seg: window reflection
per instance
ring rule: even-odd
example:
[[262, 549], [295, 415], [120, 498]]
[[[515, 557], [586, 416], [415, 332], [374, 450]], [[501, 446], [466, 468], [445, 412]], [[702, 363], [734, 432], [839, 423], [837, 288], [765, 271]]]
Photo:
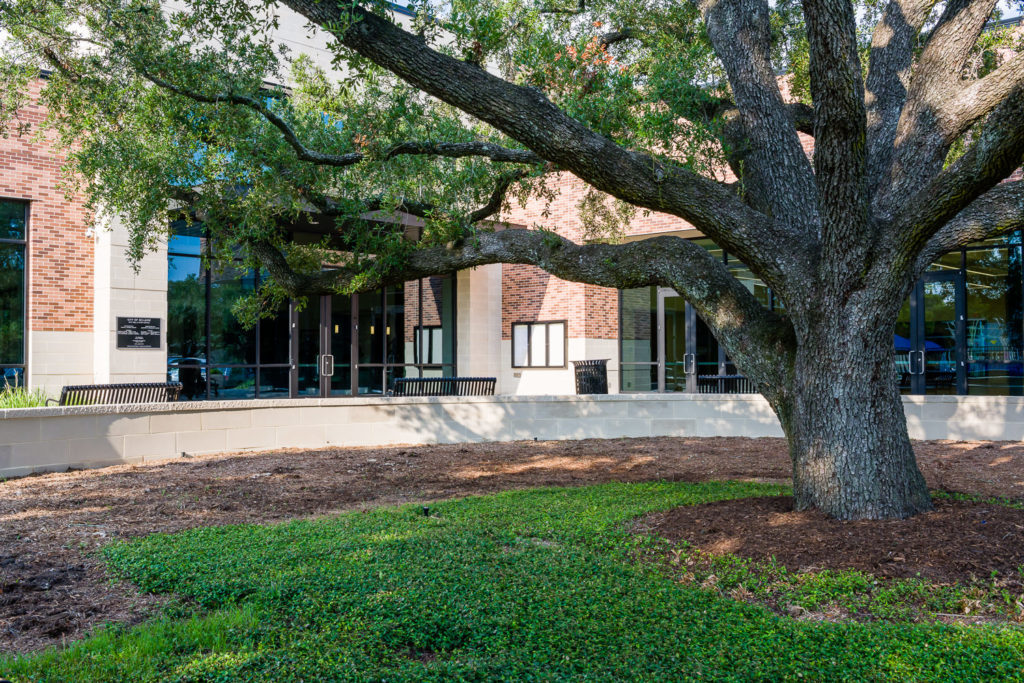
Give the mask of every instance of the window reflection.
[[[930, 393], [955, 393], [1024, 395], [1024, 270], [1020, 230], [1004, 237], [981, 241], [937, 258], [914, 291], [915, 307], [909, 298], [901, 308], [894, 331], [895, 375], [902, 392], [923, 391]], [[659, 362], [665, 362], [666, 389], [683, 386], [668, 361], [657, 357], [657, 291], [654, 287], [621, 291], [620, 336], [621, 390], [626, 391], [656, 391]], [[737, 368], [725, 357], [710, 330], [698, 317], [687, 352], [694, 354], [697, 375], [734, 374]], [[731, 272], [764, 306], [780, 311], [781, 305], [765, 284], [746, 267], [718, 249], [709, 239], [695, 241], [725, 261]], [[666, 298], [665, 340], [666, 356], [679, 357], [681, 327], [672, 323], [677, 312], [670, 309]]]
[[1024, 372], [1022, 368], [1022, 337], [1024, 330], [1022, 311], [1021, 246], [997, 248], [971, 249], [966, 252], [965, 271], [967, 321], [966, 328], [967, 379], [969, 394], [1004, 394], [1021, 395], [1024, 388]]

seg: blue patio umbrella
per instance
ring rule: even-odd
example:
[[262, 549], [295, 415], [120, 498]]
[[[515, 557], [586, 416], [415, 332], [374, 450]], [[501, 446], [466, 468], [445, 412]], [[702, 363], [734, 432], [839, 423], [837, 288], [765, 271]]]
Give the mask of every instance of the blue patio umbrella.
[[[911, 348], [910, 340], [897, 334], [894, 334], [894, 350], [897, 352], [909, 352]], [[943, 347], [934, 341], [925, 340], [925, 351], [939, 351], [943, 350]]]

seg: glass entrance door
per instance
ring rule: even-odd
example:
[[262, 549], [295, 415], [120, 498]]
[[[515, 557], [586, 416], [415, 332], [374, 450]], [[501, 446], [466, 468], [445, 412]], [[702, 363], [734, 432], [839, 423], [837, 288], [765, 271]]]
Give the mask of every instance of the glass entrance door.
[[725, 375], [735, 374], [735, 369], [710, 329], [697, 314], [695, 309], [671, 289], [659, 289], [657, 303], [657, 391], [676, 392], [730, 393], [740, 390], [740, 385]]
[[295, 397], [320, 397], [349, 395], [353, 393], [351, 368], [352, 346], [351, 297], [326, 295], [309, 300], [302, 311], [292, 304], [293, 346], [292, 357], [296, 360], [292, 368], [291, 395]]
[[965, 325], [965, 303], [964, 280], [961, 273], [928, 273], [917, 284], [900, 313], [894, 336], [894, 348], [896, 355], [896, 369], [903, 393], [925, 394], [961, 394], [966, 392]]
[[659, 364], [658, 391], [683, 392], [693, 390], [688, 386], [693, 368], [689, 351], [688, 322], [689, 308], [684, 299], [671, 290], [659, 290], [658, 300], [659, 338], [659, 358], [663, 361]]

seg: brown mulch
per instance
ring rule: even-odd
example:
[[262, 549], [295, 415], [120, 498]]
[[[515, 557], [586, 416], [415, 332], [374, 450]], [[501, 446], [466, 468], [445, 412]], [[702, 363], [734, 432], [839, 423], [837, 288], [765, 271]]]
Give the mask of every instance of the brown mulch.
[[[151, 615], [164, 598], [142, 594], [126, 583], [112, 583], [95, 549], [112, 539], [212, 525], [274, 521], [405, 502], [415, 502], [540, 486], [574, 486], [610, 481], [684, 480], [689, 481], [735, 479], [775, 482], [788, 482], [790, 468], [785, 442], [780, 439], [711, 438], [649, 438], [633, 439], [281, 451], [213, 456], [45, 475], [0, 482], [0, 651], [25, 652], [79, 637], [104, 622], [133, 623]], [[924, 442], [915, 444], [923, 472], [933, 488], [1024, 499], [1024, 443]]]
[[792, 571], [831, 569], [855, 569], [883, 578], [910, 578], [918, 576], [941, 583], [966, 582], [988, 578], [993, 571], [1021, 586], [1017, 569], [1024, 565], [1024, 510], [989, 504], [936, 499], [935, 510], [907, 520], [877, 522], [867, 521], [840, 522], [813, 511], [794, 511], [792, 497], [729, 500], [679, 508], [646, 516], [642, 524], [644, 531], [675, 541], [685, 541], [712, 554], [730, 554], [757, 560], [774, 559]]

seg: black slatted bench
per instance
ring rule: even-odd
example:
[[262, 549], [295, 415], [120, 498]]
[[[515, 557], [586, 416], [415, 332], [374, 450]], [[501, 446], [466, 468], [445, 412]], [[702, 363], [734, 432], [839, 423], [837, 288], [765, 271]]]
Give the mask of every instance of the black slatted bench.
[[390, 394], [394, 396], [492, 396], [495, 392], [496, 378], [470, 377], [429, 377], [427, 378], [398, 378], [394, 380]]
[[757, 389], [747, 377], [742, 375], [699, 375], [697, 379], [698, 393], [744, 394], [757, 393]]
[[60, 406], [107, 404], [123, 404], [165, 402], [173, 402], [177, 400], [182, 387], [181, 383], [124, 383], [120, 384], [90, 385], [75, 385], [63, 386], [59, 401], [48, 400], [48, 404], [53, 403]]

